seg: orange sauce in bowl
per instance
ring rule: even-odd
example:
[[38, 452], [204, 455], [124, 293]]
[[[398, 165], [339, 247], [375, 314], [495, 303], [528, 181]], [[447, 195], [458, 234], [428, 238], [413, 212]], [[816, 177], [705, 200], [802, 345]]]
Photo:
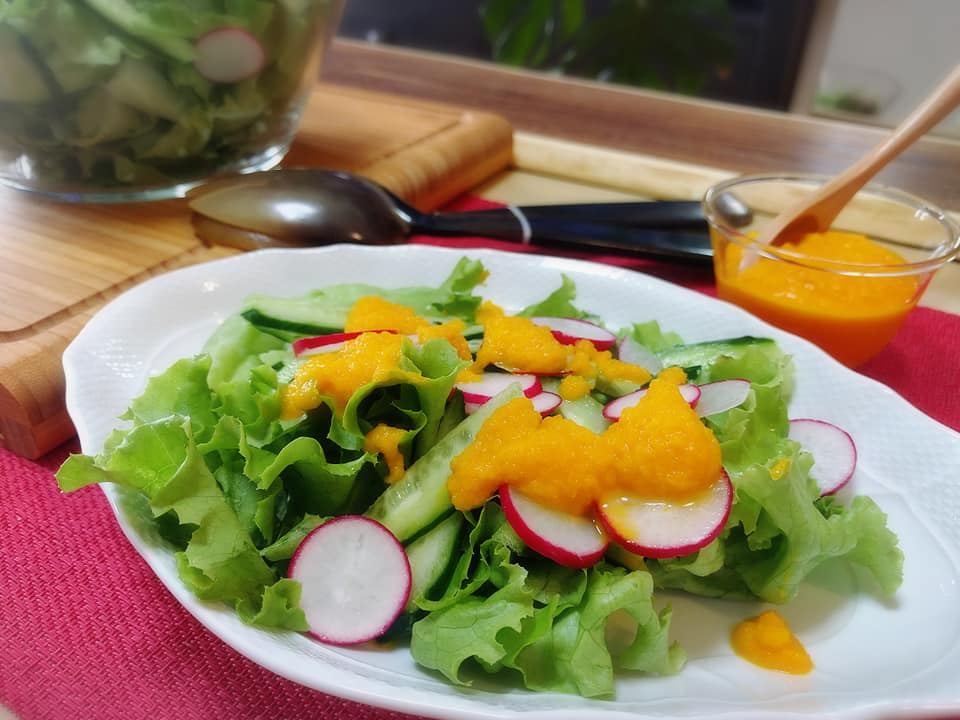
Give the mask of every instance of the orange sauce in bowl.
[[719, 297], [739, 305], [772, 324], [811, 340], [846, 365], [856, 367], [870, 359], [890, 341], [918, 301], [929, 275], [847, 276], [835, 270], [857, 271], [859, 265], [897, 265], [906, 263], [901, 256], [860, 234], [835, 231], [802, 235], [782, 247], [805, 256], [806, 265], [763, 257], [744, 263], [745, 248], [714, 235], [716, 282]]

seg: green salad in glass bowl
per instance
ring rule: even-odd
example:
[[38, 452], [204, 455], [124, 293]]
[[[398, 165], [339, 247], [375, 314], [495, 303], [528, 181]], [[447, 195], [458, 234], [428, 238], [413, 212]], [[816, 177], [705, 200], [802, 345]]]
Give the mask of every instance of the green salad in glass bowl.
[[100, 201], [156, 199], [179, 196], [192, 186], [217, 173], [265, 169], [280, 161], [292, 141], [303, 105], [318, 72], [324, 50], [338, 21], [343, 0], [6, 0], [0, 8], [0, 181], [62, 199]]

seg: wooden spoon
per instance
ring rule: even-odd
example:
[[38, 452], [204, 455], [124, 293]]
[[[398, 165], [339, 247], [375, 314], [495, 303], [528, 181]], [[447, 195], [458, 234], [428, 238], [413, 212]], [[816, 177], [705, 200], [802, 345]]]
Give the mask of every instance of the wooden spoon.
[[789, 207], [774, 218], [758, 233], [756, 240], [758, 244], [780, 245], [799, 233], [827, 231], [837, 216], [863, 186], [880, 170], [946, 116], [960, 104], [960, 65], [958, 65], [934, 91], [916, 108], [892, 134], [846, 170], [821, 186], [816, 191]]

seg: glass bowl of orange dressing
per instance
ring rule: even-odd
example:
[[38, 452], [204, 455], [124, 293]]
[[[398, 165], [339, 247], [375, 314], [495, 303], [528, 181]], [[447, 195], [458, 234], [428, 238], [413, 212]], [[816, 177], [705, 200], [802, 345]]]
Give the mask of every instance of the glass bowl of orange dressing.
[[[884, 349], [921, 298], [936, 271], [960, 256], [960, 226], [946, 212], [909, 193], [877, 185], [866, 186], [844, 209], [827, 232], [794, 234], [783, 245], [771, 246], [756, 242], [757, 232], [778, 213], [827, 181], [829, 177], [809, 175], [748, 175], [727, 180], [709, 188], [702, 203], [710, 226], [718, 297], [738, 305], [770, 323], [814, 342], [848, 367], [860, 366]], [[733, 227], [724, 214], [730, 194], [751, 209], [754, 218], [749, 226]]]

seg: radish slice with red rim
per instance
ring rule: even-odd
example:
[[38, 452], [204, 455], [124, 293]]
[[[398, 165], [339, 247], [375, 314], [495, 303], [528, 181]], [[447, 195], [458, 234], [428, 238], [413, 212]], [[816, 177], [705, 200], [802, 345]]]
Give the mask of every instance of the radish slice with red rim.
[[377, 521], [361, 516], [352, 515], [334, 518], [310, 532], [296, 550], [289, 564], [288, 576], [299, 582], [302, 588], [300, 606], [305, 614], [310, 634], [323, 642], [340, 645], [357, 644], [377, 638], [388, 629], [400, 614], [408, 600], [411, 586], [411, 569], [404, 549], [394, 535]]
[[[607, 403], [602, 410], [604, 417], [610, 420], [619, 420], [624, 410], [638, 404], [643, 396], [647, 393], [648, 388], [642, 388], [633, 392], [615, 399]], [[680, 384], [678, 388], [682, 396], [691, 407], [696, 407], [700, 396], [700, 390], [698, 386], [691, 384]]]
[[853, 439], [847, 432], [833, 424], [820, 420], [803, 418], [791, 420], [789, 424], [789, 438], [799, 443], [802, 449], [813, 455], [814, 463], [810, 474], [818, 486], [821, 496], [834, 494], [847, 484], [853, 475], [857, 464], [857, 451]]
[[530, 374], [519, 374], [496, 372], [483, 372], [480, 380], [467, 382], [458, 382], [455, 387], [463, 393], [465, 402], [480, 404], [487, 401], [512, 385], [519, 384], [524, 395], [528, 397], [534, 397], [542, 391], [542, 387], [536, 375]]
[[642, 367], [653, 375], [658, 374], [663, 368], [662, 364], [658, 356], [646, 347], [638, 343], [628, 336], [624, 336], [617, 344], [617, 355], [618, 359], [624, 362]]
[[544, 391], [531, 398], [534, 408], [543, 416], [547, 416], [556, 410], [562, 404], [562, 397], [556, 393]]
[[598, 516], [609, 536], [631, 552], [647, 557], [660, 559], [678, 557], [697, 551], [718, 537], [727, 521], [733, 501], [733, 487], [726, 473], [722, 473], [703, 495], [691, 501], [657, 501], [628, 497], [615, 496], [601, 503], [598, 509]]
[[535, 324], [549, 328], [558, 342], [565, 344], [573, 344], [580, 340], [586, 340], [592, 343], [597, 350], [610, 350], [616, 342], [616, 335], [610, 331], [594, 323], [585, 320], [544, 316], [533, 316], [529, 318]]
[[196, 40], [194, 47], [195, 54], [194, 65], [201, 76], [214, 83], [234, 83], [254, 76], [262, 70], [266, 63], [266, 54], [259, 40], [245, 28], [231, 26], [218, 28], [205, 33]]
[[729, 379], [699, 385], [700, 396], [695, 408], [698, 414], [703, 417], [724, 412], [740, 405], [748, 398], [751, 385], [749, 381], [741, 379]]
[[346, 341], [357, 337], [362, 333], [358, 332], [340, 333], [333, 333], [326, 335], [297, 339], [291, 344], [295, 355], [299, 357], [316, 354], [331, 352], [341, 349]]
[[[539, 393], [531, 398], [529, 398], [533, 404], [536, 411], [541, 415], [545, 417], [555, 411], [562, 404], [563, 398], [555, 393], [545, 391]], [[473, 402], [464, 400], [464, 410], [465, 414], [470, 415], [477, 411], [487, 400], [480, 402]]]
[[517, 534], [531, 549], [561, 565], [574, 568], [584, 568], [592, 566], [603, 556], [607, 548], [608, 541], [601, 528], [590, 518], [577, 516], [541, 505], [507, 484], [499, 489], [499, 495], [506, 519]]

